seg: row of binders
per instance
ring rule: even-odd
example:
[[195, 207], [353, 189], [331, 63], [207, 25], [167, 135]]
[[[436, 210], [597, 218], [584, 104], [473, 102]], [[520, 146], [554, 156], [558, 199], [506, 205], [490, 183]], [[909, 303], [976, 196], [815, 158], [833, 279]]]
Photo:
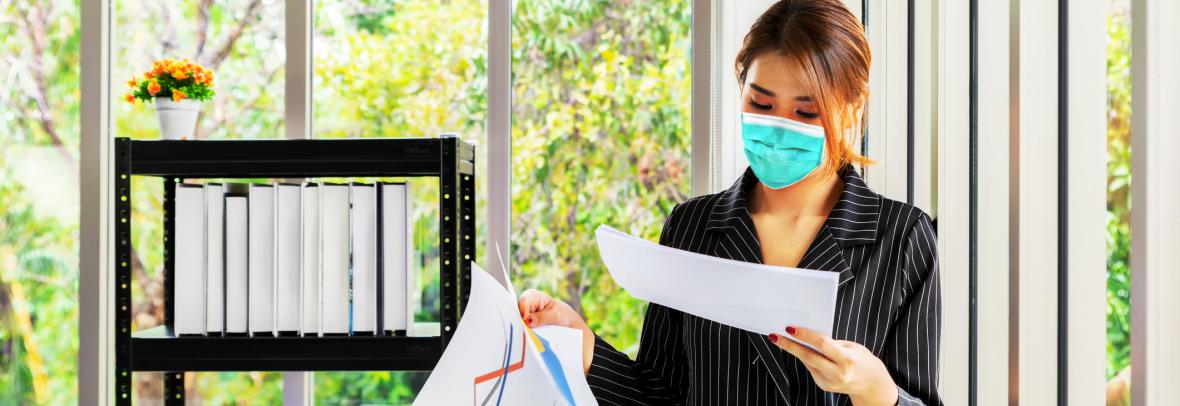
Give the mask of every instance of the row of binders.
[[174, 192], [174, 333], [180, 335], [316, 336], [321, 335], [402, 335], [408, 330], [417, 309], [414, 274], [411, 264], [412, 248], [410, 213], [410, 190], [406, 183], [308, 183], [300, 184], [176, 184]]

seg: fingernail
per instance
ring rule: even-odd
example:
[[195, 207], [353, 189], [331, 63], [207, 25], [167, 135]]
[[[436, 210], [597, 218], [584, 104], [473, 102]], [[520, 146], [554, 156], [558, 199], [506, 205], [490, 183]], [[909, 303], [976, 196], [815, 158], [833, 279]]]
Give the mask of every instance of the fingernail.
[[525, 319], [526, 323], [527, 324], [531, 326], [532, 326], [533, 322], [532, 323], [532, 318], [531, 316]]
[[772, 343], [777, 343], [778, 338], [776, 335], [772, 334], [770, 334], [769, 337], [770, 341], [772, 341]]
[[786, 332], [791, 335], [795, 335], [796, 330], [795, 327], [791, 326], [789, 326], [786, 328]]

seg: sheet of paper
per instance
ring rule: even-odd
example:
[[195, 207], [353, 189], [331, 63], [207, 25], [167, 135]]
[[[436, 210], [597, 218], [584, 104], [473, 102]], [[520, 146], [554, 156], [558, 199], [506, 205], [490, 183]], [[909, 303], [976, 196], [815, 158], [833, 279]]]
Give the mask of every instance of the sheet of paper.
[[572, 396], [576, 405], [591, 405], [597, 403], [588, 385], [583, 367], [582, 350], [583, 338], [581, 330], [558, 326], [541, 326], [533, 329], [537, 336], [544, 339], [549, 343], [562, 367], [565, 377], [568, 381]]
[[542, 333], [534, 333], [521, 320], [514, 296], [485, 271], [473, 264], [471, 289], [467, 307], [443, 355], [415, 400], [414, 405], [596, 405], [588, 387], [581, 369], [581, 337], [579, 332], [573, 336], [565, 329], [547, 329]]
[[838, 280], [838, 273], [755, 264], [719, 258], [665, 247], [627, 234], [607, 226], [599, 226], [596, 231], [600, 254], [613, 279], [632, 296], [723, 324], [761, 334], [775, 333], [784, 336], [786, 326], [802, 326], [830, 336], [832, 332]]

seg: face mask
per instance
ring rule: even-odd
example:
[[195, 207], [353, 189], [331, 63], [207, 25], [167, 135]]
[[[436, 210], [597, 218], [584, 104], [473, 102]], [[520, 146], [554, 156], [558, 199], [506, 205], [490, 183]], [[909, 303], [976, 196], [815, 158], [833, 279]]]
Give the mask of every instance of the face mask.
[[780, 117], [749, 113], [741, 113], [742, 134], [745, 155], [752, 169], [762, 183], [773, 189], [781, 189], [797, 183], [816, 170], [823, 160], [825, 139], [823, 127], [804, 123]]

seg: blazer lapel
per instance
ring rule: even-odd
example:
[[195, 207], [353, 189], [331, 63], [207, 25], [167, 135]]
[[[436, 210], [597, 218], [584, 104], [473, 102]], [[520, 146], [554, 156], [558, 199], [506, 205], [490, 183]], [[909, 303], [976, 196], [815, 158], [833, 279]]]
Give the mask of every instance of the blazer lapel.
[[[717, 257], [749, 262], [762, 263], [761, 250], [755, 233], [746, 231], [741, 228], [744, 221], [739, 221], [735, 227], [727, 227], [723, 232], [714, 247], [713, 255]], [[785, 366], [782, 362], [782, 350], [776, 346], [772, 346], [767, 336], [753, 332], [745, 331], [744, 333], [756, 351], [762, 366], [766, 369], [780, 396], [789, 403], [791, 386]], [[748, 228], [753, 231], [752, 220]], [[745, 210], [744, 205], [740, 210]]]
[[[707, 224], [707, 230], [718, 235], [711, 254], [716, 257], [755, 263], [763, 263], [760, 246], [754, 226], [746, 205], [745, 191], [757, 181], [752, 171], [748, 168], [743, 176], [728, 189], [720, 193], [717, 201], [714, 205]], [[780, 360], [782, 350], [770, 344], [769, 337], [748, 331], [744, 332], [757, 353], [761, 364], [765, 367], [781, 398], [789, 403], [791, 388], [785, 366]]]

